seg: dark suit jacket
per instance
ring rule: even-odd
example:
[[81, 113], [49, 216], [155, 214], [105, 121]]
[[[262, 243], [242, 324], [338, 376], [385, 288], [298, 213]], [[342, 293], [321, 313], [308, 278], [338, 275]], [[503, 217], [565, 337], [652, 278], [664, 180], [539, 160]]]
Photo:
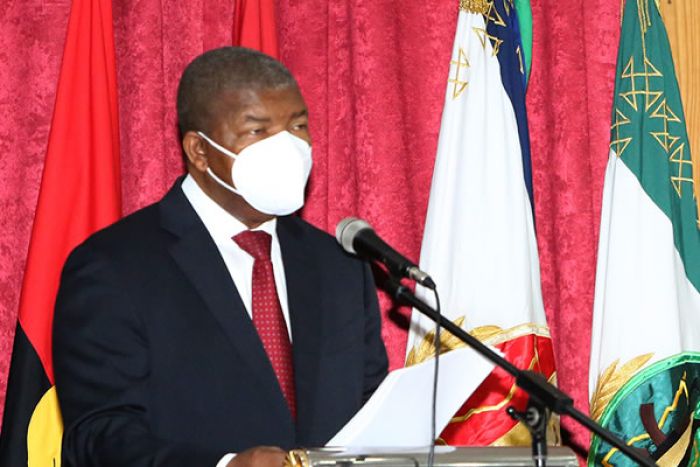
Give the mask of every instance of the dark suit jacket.
[[71, 254], [63, 270], [54, 321], [54, 360], [57, 392], [65, 424], [63, 465], [78, 466], [214, 466], [223, 454], [259, 445], [277, 445], [285, 448], [322, 445], [359, 409], [387, 373], [386, 354], [380, 336], [380, 321], [375, 291], [368, 266], [344, 253], [331, 237], [296, 217], [279, 217], [277, 227], [285, 270], [292, 332], [298, 416], [295, 424], [290, 414], [266, 354], [215, 244], [177, 183], [162, 200], [95, 234]]

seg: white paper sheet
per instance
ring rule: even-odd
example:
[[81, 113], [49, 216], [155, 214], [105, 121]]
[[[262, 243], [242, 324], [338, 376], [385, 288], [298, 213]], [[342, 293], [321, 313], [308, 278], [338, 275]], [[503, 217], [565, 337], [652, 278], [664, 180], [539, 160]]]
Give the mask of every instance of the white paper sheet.
[[[428, 446], [431, 441], [431, 414], [434, 359], [423, 363], [391, 372], [381, 384], [372, 397], [358, 413], [328, 442], [326, 446], [363, 447], [381, 447]], [[470, 348], [466, 347], [440, 355], [436, 418], [436, 430], [439, 434], [472, 392], [476, 389], [494, 368], [493, 364], [479, 355]]]

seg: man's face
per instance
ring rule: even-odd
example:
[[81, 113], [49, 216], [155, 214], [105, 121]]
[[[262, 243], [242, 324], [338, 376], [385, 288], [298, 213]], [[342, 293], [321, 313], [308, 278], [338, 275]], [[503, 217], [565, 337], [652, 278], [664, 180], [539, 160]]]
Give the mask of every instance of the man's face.
[[[212, 120], [207, 136], [224, 147], [237, 154], [250, 145], [285, 130], [311, 144], [308, 128], [308, 118], [306, 106], [297, 86], [279, 89], [245, 90], [223, 92], [211, 110]], [[183, 145], [190, 161], [189, 171], [208, 195], [225, 209], [248, 225], [260, 223], [273, 217], [255, 210], [239, 196], [228, 191], [214, 182], [206, 173], [207, 167], [227, 183], [235, 187], [231, 177], [231, 170], [236, 161], [214, 148], [194, 132], [188, 132], [183, 139]]]
[[[213, 111], [213, 120], [208, 136], [231, 151], [237, 154], [246, 147], [256, 142], [285, 130], [311, 144], [308, 128], [308, 119], [306, 106], [297, 87], [290, 87], [281, 89], [247, 90], [224, 92], [218, 100]], [[228, 163], [229, 172], [233, 159], [223, 156], [221, 160]]]

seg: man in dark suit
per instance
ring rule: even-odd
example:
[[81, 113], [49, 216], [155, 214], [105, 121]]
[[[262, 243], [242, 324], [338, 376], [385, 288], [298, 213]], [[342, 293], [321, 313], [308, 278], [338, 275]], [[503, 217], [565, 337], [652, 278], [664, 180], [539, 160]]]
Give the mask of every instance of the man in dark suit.
[[[65, 425], [63, 449], [64, 466], [196, 466], [281, 465], [284, 453], [280, 448], [322, 445], [356, 413], [386, 375], [387, 359], [380, 335], [380, 319], [371, 273], [367, 265], [343, 252], [332, 237], [290, 214], [301, 206], [311, 160], [306, 108], [296, 83], [281, 63], [251, 50], [224, 47], [204, 54], [193, 61], [184, 72], [178, 91], [178, 114], [188, 174], [177, 182], [161, 201], [131, 215], [89, 238], [70, 255], [62, 276], [54, 323], [54, 360], [57, 390]], [[247, 237], [263, 241], [250, 248]]]

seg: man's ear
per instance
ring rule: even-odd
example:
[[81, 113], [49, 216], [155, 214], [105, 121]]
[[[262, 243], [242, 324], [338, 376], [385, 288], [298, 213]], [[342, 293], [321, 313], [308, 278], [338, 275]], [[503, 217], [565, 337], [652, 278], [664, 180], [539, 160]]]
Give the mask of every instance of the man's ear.
[[198, 171], [205, 172], [208, 167], [208, 156], [207, 152], [208, 148], [203, 139], [194, 131], [187, 131], [183, 137], [182, 142], [182, 146], [189, 163], [193, 167]]

